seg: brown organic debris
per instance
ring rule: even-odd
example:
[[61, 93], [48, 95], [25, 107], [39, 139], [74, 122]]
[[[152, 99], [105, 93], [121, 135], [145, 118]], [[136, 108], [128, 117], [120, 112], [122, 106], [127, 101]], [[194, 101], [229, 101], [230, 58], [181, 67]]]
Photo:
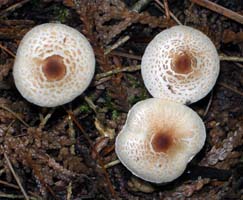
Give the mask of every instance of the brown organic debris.
[[228, 43], [232, 42], [235, 43], [239, 43], [243, 42], [243, 31], [238, 32], [236, 33], [233, 31], [229, 29], [225, 29], [227, 30], [224, 30], [222, 38], [222, 42], [224, 43]]
[[99, 132], [101, 136], [107, 137], [111, 139], [114, 139], [115, 134], [115, 130], [104, 126], [99, 120], [100, 119], [96, 118], [94, 123], [96, 128]]
[[136, 192], [151, 193], [155, 191], [155, 188], [149, 183], [135, 177], [130, 177], [132, 178], [128, 181], [127, 186], [128, 184], [128, 189], [134, 192]]
[[238, 22], [241, 24], [243, 24], [243, 16], [235, 12], [223, 7], [224, 6], [221, 6], [208, 0], [190, 0], [193, 2], [199, 5], [207, 8], [222, 15]]
[[[226, 1], [204, 0], [179, 1], [157, 0], [91, 0], [46, 0], [42, 1], [18, 0], [0, 0], [0, 183], [0, 199], [107, 199], [140, 199], [144, 200], [153, 199], [175, 200], [188, 199], [243, 199], [242, 178], [242, 149], [243, 143], [242, 124], [243, 117], [242, 105], [242, 60], [243, 51], [242, 18], [242, 7], [239, 0]], [[124, 126], [129, 108], [137, 102], [150, 97], [143, 84], [140, 69], [141, 58], [147, 45], [157, 33], [176, 24], [174, 23], [190, 26], [200, 30], [210, 37], [217, 48], [221, 62], [221, 72], [213, 93], [191, 107], [202, 116], [207, 130], [207, 139], [204, 148], [190, 163], [182, 176], [171, 183], [163, 185], [156, 185], [141, 180], [134, 176], [120, 163], [114, 150], [114, 144], [117, 134]], [[60, 106], [54, 109], [42, 108], [25, 101], [17, 91], [13, 83], [12, 68], [16, 52], [22, 38], [32, 27], [46, 22], [60, 22], [70, 26], [83, 33], [89, 40], [95, 52], [96, 60], [96, 69], [95, 78], [86, 92], [64, 107], [68, 114]], [[9, 169], [11, 165], [14, 172]]]
[[[217, 168], [217, 164], [219, 164], [218, 166], [221, 166], [221, 167], [218, 168], [224, 169], [228, 169], [232, 165], [236, 164], [231, 161], [229, 162], [229, 161], [231, 158], [236, 156], [236, 158], [240, 156], [241, 155], [236, 152], [234, 152], [234, 148], [235, 148], [243, 144], [242, 140], [243, 136], [243, 124], [241, 123], [242, 124], [237, 124], [238, 129], [235, 131], [230, 132], [227, 134], [227, 138], [222, 141], [223, 142], [219, 144], [215, 144], [218, 146], [213, 146], [202, 161], [201, 161], [200, 165], [205, 166], [214, 166]], [[225, 165], [227, 166], [223, 168], [220, 163], [225, 161], [229, 163], [229, 165]]]
[[11, 59], [12, 60], [7, 60], [5, 64], [0, 65], [0, 80], [1, 82], [4, 78], [4, 77], [8, 76], [9, 72], [12, 68], [13, 64], [13, 60]]

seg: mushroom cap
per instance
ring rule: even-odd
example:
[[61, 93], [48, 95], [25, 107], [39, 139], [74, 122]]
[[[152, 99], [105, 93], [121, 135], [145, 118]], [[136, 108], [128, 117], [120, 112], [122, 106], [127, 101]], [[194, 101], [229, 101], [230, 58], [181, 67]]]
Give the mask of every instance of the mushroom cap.
[[193, 28], [187, 26], [179, 25], [165, 30], [158, 34], [148, 45], [142, 58], [141, 69], [144, 82], [146, 87], [152, 96], [154, 97], [176, 101], [182, 104], [195, 102], [207, 95], [214, 85], [219, 73], [219, 57], [215, 46], [207, 36], [201, 32]]
[[14, 65], [13, 72], [14, 80], [17, 88], [23, 97], [29, 101], [40, 106], [47, 107], [52, 107], [68, 103], [78, 96], [87, 88], [91, 81], [95, 70], [95, 59], [93, 50], [87, 39], [78, 31], [66, 25], [51, 23], [47, 23], [45, 24], [39, 25], [30, 30], [23, 38], [18, 48]]
[[183, 104], [155, 98], [151, 98], [140, 102], [134, 105], [128, 114], [127, 120], [123, 128], [116, 138], [115, 149], [117, 155], [121, 162], [135, 175], [147, 181], [158, 183], [164, 183], [172, 181], [181, 175], [185, 169], [188, 162], [198, 153], [205, 143], [206, 133], [204, 124], [200, 117], [191, 109]]

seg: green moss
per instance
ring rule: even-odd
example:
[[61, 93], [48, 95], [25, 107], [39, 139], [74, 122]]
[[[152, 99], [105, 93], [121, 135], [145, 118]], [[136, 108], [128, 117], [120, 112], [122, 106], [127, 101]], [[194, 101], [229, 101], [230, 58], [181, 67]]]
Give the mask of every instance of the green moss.
[[82, 113], [86, 113], [90, 111], [90, 109], [88, 105], [86, 104], [80, 106], [80, 110]]
[[135, 76], [129, 74], [125, 75], [127, 76], [129, 83], [132, 87], [132, 88], [136, 88], [141, 87], [141, 82], [138, 80], [137, 79]]
[[109, 93], [110, 92], [106, 92], [106, 95], [104, 96], [105, 100], [104, 107], [105, 107], [109, 110], [114, 110], [114, 103], [112, 98]]
[[70, 16], [69, 9], [65, 8], [67, 7], [59, 6], [54, 6], [53, 11], [54, 14], [57, 21], [60, 21], [61, 23], [65, 23], [69, 17]]
[[112, 120], [116, 120], [118, 118], [119, 114], [117, 110], [113, 110], [112, 113]]
[[128, 97], [128, 100], [129, 104], [133, 105], [139, 101], [149, 98], [149, 94], [141, 81], [142, 80], [140, 80], [136, 77], [132, 75], [128, 74], [127, 73], [127, 78], [129, 82], [129, 87], [139, 90], [139, 95], [132, 95]]
[[130, 105], [133, 105], [138, 102], [146, 99], [149, 98], [149, 94], [148, 93], [144, 88], [139, 95], [138, 97], [137, 95], [128, 97], [128, 101]]

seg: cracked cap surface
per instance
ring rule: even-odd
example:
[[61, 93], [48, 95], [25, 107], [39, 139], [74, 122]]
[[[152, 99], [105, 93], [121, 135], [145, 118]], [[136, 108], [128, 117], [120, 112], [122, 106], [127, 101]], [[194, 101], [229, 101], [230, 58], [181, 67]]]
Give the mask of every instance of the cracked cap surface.
[[13, 74], [16, 86], [23, 97], [34, 104], [45, 107], [52, 107], [68, 103], [81, 94], [89, 85], [93, 77], [95, 69], [95, 59], [93, 50], [87, 39], [79, 32], [73, 28], [62, 24], [49, 23], [45, 24], [39, 25], [32, 29], [25, 35], [20, 44], [17, 52], [13, 70]]
[[196, 102], [208, 94], [215, 84], [217, 78], [219, 73], [219, 57], [215, 46], [207, 36], [201, 32], [191, 27], [179, 25], [165, 30], [158, 34], [148, 45], [142, 58], [141, 69], [143, 79], [146, 87], [153, 97], [171, 100], [185, 104]]
[[140, 102], [134, 105], [128, 114], [126, 123], [116, 139], [115, 148], [116, 153], [121, 162], [135, 175], [143, 179], [151, 182], [160, 183], [170, 182], [180, 176], [185, 169], [187, 164], [201, 149], [205, 143], [206, 135], [205, 127], [203, 122], [196, 112], [184, 105], [170, 101], [152, 98]]

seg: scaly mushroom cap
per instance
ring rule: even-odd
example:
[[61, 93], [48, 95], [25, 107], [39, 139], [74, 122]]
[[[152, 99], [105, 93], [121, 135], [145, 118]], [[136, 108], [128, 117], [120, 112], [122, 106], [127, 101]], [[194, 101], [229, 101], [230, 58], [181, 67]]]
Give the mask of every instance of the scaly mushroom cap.
[[61, 24], [47, 23], [35, 27], [26, 34], [19, 45], [13, 70], [13, 74], [15, 82], [17, 88], [24, 98], [31, 102], [40, 106], [48, 107], [52, 107], [64, 104], [71, 101], [82, 93], [87, 88], [91, 81], [94, 74], [95, 66], [95, 57], [91, 46], [86, 38], [78, 31], [68, 26]]
[[150, 42], [146, 49], [142, 59], [141, 69], [144, 82], [146, 87], [152, 96], [154, 97], [176, 101], [182, 103], [192, 103], [197, 101], [207, 95], [214, 85], [219, 73], [219, 57], [216, 49], [214, 45], [206, 35], [199, 31], [190, 27], [179, 25], [181, 26], [175, 26], [160, 33]]
[[193, 110], [186, 106], [181, 104], [164, 100], [153, 98], [138, 102], [129, 112], [126, 123], [126, 124], [116, 138], [115, 149], [117, 155], [120, 160], [132, 173], [140, 178], [151, 182], [160, 183], [170, 182], [180, 176], [185, 169], [187, 164], [200, 150], [204, 144], [206, 136], [205, 126], [200, 117]]

